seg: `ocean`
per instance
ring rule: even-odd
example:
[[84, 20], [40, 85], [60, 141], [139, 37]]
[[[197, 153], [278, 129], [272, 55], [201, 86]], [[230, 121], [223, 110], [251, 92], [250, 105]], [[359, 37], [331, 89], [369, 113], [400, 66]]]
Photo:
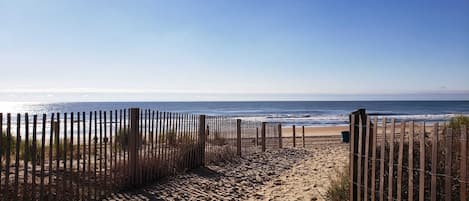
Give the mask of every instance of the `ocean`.
[[99, 110], [105, 111], [135, 107], [164, 111], [199, 114], [214, 115], [222, 115], [245, 120], [273, 122], [277, 122], [287, 125], [326, 126], [347, 125], [349, 113], [360, 108], [365, 108], [370, 115], [389, 116], [398, 119], [407, 119], [433, 121], [444, 121], [456, 115], [469, 115], [469, 101], [277, 101], [260, 101], [258, 102], [79, 102], [57, 103], [24, 103], [0, 102], [0, 112], [5, 113], [13, 113], [46, 114], [58, 112], [85, 112]]

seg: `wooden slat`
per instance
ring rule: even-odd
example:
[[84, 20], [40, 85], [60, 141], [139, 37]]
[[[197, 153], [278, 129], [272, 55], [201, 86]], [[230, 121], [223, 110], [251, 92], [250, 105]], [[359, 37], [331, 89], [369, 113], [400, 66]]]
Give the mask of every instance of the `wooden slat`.
[[59, 184], [60, 179], [59, 179], [61, 174], [60, 173], [60, 154], [61, 156], [60, 147], [60, 113], [57, 113], [57, 120], [54, 129], [55, 129], [56, 149], [56, 167], [55, 171], [56, 173], [54, 183], [56, 186], [55, 199], [61, 199], [59, 196], [60, 192], [63, 192], [63, 184]]
[[163, 128], [162, 137], [163, 135], [162, 151], [163, 157], [162, 155], [163, 163], [164, 163], [162, 167], [162, 174], [165, 175], [167, 171], [166, 167], [167, 165], [167, 151], [168, 139], [167, 135], [169, 122], [168, 119], [168, 114], [170, 113], [164, 112], [163, 115]]
[[413, 201], [414, 189], [414, 181], [413, 177], [414, 171], [413, 161], [414, 149], [414, 141], [415, 125], [414, 121], [411, 121], [410, 124], [409, 140], [408, 157], [408, 170], [409, 174], [408, 175], [408, 195], [407, 200], [409, 201]]
[[[118, 154], [118, 149], [117, 151], [118, 143], [119, 143], [117, 138], [118, 130], [118, 111], [116, 110], [114, 110], [114, 135], [117, 137], [113, 139], [115, 140], [110, 142], [113, 142], [114, 146], [114, 169], [116, 169], [112, 172], [114, 172], [114, 180], [113, 180], [116, 186], [117, 186], [121, 185], [118, 172], [119, 173], [118, 169], [119, 167], [117, 161], [121, 161], [120, 160], [120, 154]], [[113, 127], [109, 128], [112, 129], [112, 128]], [[111, 118], [112, 120], [112, 117]], [[119, 160], [118, 159], [119, 157]]]
[[86, 172], [86, 149], [86, 116], [85, 112], [82, 112], [82, 118], [81, 116], [82, 122], [81, 120], [82, 130], [82, 170], [81, 168], [82, 174], [81, 181], [84, 181], [79, 183], [82, 183], [86, 185], [81, 186], [80, 185], [81, 193], [81, 199], [83, 200], [87, 199], [86, 194], [86, 186], [87, 181]]
[[[107, 126], [107, 112], [105, 111], [103, 112], [104, 118], [104, 122], [101, 122], [100, 128], [101, 130], [101, 126], [104, 130], [103, 129], [104, 151], [104, 191], [103, 193], [106, 194], [110, 191], [110, 189], [108, 185], [108, 155], [107, 157], [108, 151], [108, 146], [107, 148], [108, 143]], [[105, 196], [104, 194], [103, 196]]]
[[151, 171], [150, 178], [153, 182], [155, 179], [155, 162], [154, 145], [154, 125], [155, 111], [151, 111], [150, 124], [150, 157]]
[[[193, 115], [189, 115], [189, 135], [190, 133], [192, 143], [195, 144], [196, 142], [196, 135], [195, 137], [193, 132], [194, 128], [194, 117]], [[195, 151], [193, 151], [191, 152], [190, 163], [189, 168], [193, 168], [195, 163]]]
[[357, 180], [356, 178], [357, 186], [357, 200], [360, 201], [362, 198], [362, 174], [363, 148], [362, 149], [363, 145], [363, 122], [362, 115], [359, 115], [359, 123], [358, 121], [359, 127], [358, 127], [359, 132], [355, 134], [358, 135], [358, 151], [357, 170]]
[[467, 199], [467, 182], [466, 184], [467, 176], [467, 129], [465, 125], [463, 125], [461, 129], [460, 149], [461, 150], [460, 171], [460, 200], [462, 201], [466, 201]]
[[123, 125], [128, 132], [128, 134], [127, 138], [129, 142], [129, 144], [127, 150], [124, 150], [124, 154], [126, 166], [125, 170], [126, 169], [127, 170], [126, 175], [127, 173], [125, 180], [129, 185], [133, 185], [135, 183], [135, 179], [132, 175], [134, 174], [131, 174], [133, 170], [131, 170], [131, 153], [130, 151], [131, 147], [130, 143], [131, 139], [130, 137], [131, 129], [131, 125], [130, 121], [131, 117], [130, 113], [130, 109], [128, 110], [124, 110], [124, 125]]
[[[127, 178], [126, 175], [127, 172], [125, 156], [125, 151], [123, 150], [127, 149], [121, 144], [121, 147], [119, 150], [119, 163], [123, 165], [120, 172], [121, 173], [119, 181], [123, 184], [126, 182], [125, 178]], [[123, 111], [121, 110], [119, 110], [119, 131], [115, 131], [117, 135], [117, 132], [123, 132], [119, 135], [121, 135], [121, 139], [119, 140], [122, 140], [120, 143], [124, 140], [126, 140], [125, 137], [128, 137], [123, 134], [125, 132], [129, 133], [128, 132], [128, 130], [122, 130], [125, 129], [122, 124], [123, 120]]]
[[23, 176], [23, 200], [31, 199], [30, 197], [31, 195], [29, 190], [27, 190], [28, 186], [28, 175], [29, 163], [30, 149], [29, 134], [30, 136], [29, 125], [29, 117], [28, 113], [25, 113], [24, 120], [24, 127], [25, 132], [24, 134], [25, 138], [23, 150], [24, 151], [23, 162], [24, 163], [23, 170], [24, 171]]
[[[167, 123], [166, 124], [165, 136], [166, 140], [165, 150], [166, 158], [165, 162], [167, 166], [165, 170], [165, 174], [168, 174], [170, 169], [170, 155], [171, 157], [170, 142], [169, 134], [171, 131], [171, 125], [172, 127], [171, 121], [172, 113], [170, 112], [168, 112], [166, 118]], [[199, 154], [199, 149], [197, 154]]]
[[2, 149], [4, 149], [3, 144], [4, 144], [3, 139], [5, 134], [6, 135], [3, 130], [3, 113], [0, 113], [0, 194], [5, 195], [7, 194], [3, 192], [2, 187], [2, 175], [3, 159], [3, 153], [6, 152]]
[[98, 197], [96, 198], [100, 199], [103, 195], [103, 188], [105, 188], [105, 183], [103, 184], [101, 184], [103, 177], [103, 157], [104, 159], [103, 152], [103, 143], [104, 139], [103, 134], [103, 127], [102, 123], [103, 119], [102, 112], [100, 109], [99, 114], [99, 124], [98, 122], [99, 128], [99, 135], [98, 139], [99, 145], [99, 180], [98, 178], [99, 183], [97, 187], [98, 191]]
[[[181, 130], [180, 114], [176, 114], [175, 119], [176, 123], [175, 130], [175, 138], [176, 142], [175, 149], [176, 147], [175, 153], [173, 159], [174, 157], [174, 170], [177, 170], [178, 166], [178, 162], [180, 150], [178, 147], [181, 147], [179, 146], [180, 132], [181, 134], [180, 128]], [[205, 135], [205, 130], [204, 132], [204, 137]], [[205, 146], [203, 149], [205, 150]], [[204, 126], [205, 128], [205, 125]]]
[[424, 121], [423, 123], [423, 128], [422, 132], [419, 137], [419, 146], [420, 150], [419, 151], [419, 170], [420, 168], [419, 177], [419, 201], [424, 201], [425, 199], [425, 173], [426, 175], [425, 166], [425, 156], [426, 158], [425, 151], [425, 145], [426, 125]]
[[94, 157], [93, 171], [94, 175], [93, 180], [94, 188], [92, 188], [93, 192], [94, 192], [92, 198], [96, 200], [98, 199], [99, 185], [98, 186], [97, 173], [98, 165], [97, 165], [98, 151], [98, 128], [97, 119], [98, 115], [97, 111], [94, 111], [94, 136], [93, 140], [94, 148]]
[[446, 150], [445, 157], [446, 155], [445, 164], [445, 201], [451, 201], [451, 194], [452, 188], [451, 190], [452, 183], [451, 185], [452, 179], [451, 171], [452, 163], [452, 140], [453, 132], [452, 128], [447, 128], [446, 131]]
[[76, 171], [79, 178], [79, 180], [76, 185], [76, 190], [77, 196], [78, 198], [83, 200], [84, 199], [82, 196], [80, 189], [81, 189], [82, 179], [84, 175], [81, 174], [81, 169], [80, 171], [82, 157], [81, 152], [81, 130], [80, 128], [81, 124], [80, 112], [77, 112], [77, 171]]
[[[177, 146], [177, 138], [179, 130], [178, 131], [179, 127], [178, 114], [176, 113], [174, 113], [173, 120], [174, 121], [173, 130], [175, 141], [174, 148], [178, 147]], [[171, 166], [173, 171], [172, 173], [174, 173], [175, 168], [177, 168], [176, 160], [178, 151], [177, 152], [177, 149], [172, 151], [173, 155], [172, 156], [172, 160], [171, 160], [173, 165]], [[203, 134], [205, 137], [205, 130]], [[205, 147], [201, 148], [204, 149]], [[205, 129], [205, 124], [204, 127]]]
[[[179, 125], [180, 139], [180, 143], [183, 145], [180, 147], [184, 147], [184, 149], [180, 149], [179, 153], [182, 157], [179, 158], [184, 159], [184, 161], [180, 161], [181, 170], [184, 170], [186, 167], [186, 161], [187, 157], [186, 156], [187, 148], [186, 144], [189, 142], [187, 142], [186, 131], [186, 127], [187, 123], [185, 121], [185, 114], [180, 114], [179, 122], [180, 126]], [[207, 132], [209, 132], [208, 129]]]
[[147, 171], [146, 171], [148, 167], [147, 164], [148, 160], [147, 147], [143, 143], [147, 141], [147, 136], [148, 114], [148, 110], [144, 110], [142, 113], [143, 117], [142, 122], [143, 129], [142, 127], [143, 133], [142, 131], [143, 139], [140, 143], [141, 146], [139, 146], [143, 157], [141, 168], [142, 176], [141, 174], [143, 185], [143, 183], [147, 182]]
[[364, 181], [363, 179], [364, 185], [364, 199], [365, 201], [368, 200], [368, 185], [369, 181], [368, 179], [369, 161], [369, 150], [370, 138], [371, 120], [369, 116], [366, 116], [365, 141], [365, 151], [364, 170]]
[[[189, 129], [189, 124], [188, 122], [189, 116], [188, 114], [184, 114], [183, 119], [184, 117], [184, 127], [185, 143], [189, 145], [192, 144], [189, 137], [190, 137], [188, 127]], [[189, 156], [188, 154], [185, 158], [184, 167], [186, 169], [188, 169], [190, 162], [190, 150], [186, 150], [187, 151], [189, 151]], [[157, 155], [157, 160], [158, 162], [157, 167], [159, 167], [159, 152], [157, 152], [158, 156]], [[157, 134], [156, 136], [156, 141], [157, 139], [156, 145], [158, 146], [159, 139]], [[158, 119], [159, 119], [158, 112], [157, 113], [157, 122], [159, 122]], [[189, 148], [190, 149], [190, 146], [188, 146]], [[158, 128], [158, 126], [155, 127]], [[157, 148], [158, 150], [158, 147]]]
[[395, 127], [395, 119], [392, 119], [391, 122], [390, 144], [389, 158], [389, 162], [388, 181], [388, 199], [389, 201], [393, 201], [393, 192], [394, 164], [394, 145]]
[[147, 183], [149, 180], [150, 182], [149, 178], [148, 169], [150, 164], [148, 158], [149, 158], [149, 154], [148, 149], [149, 149], [148, 142], [149, 133], [149, 129], [148, 125], [150, 125], [148, 119], [149, 121], [150, 111], [148, 110], [149, 109], [145, 110], [145, 118], [143, 119], [144, 123], [144, 135], [143, 139], [142, 146], [143, 157], [144, 161], [141, 161], [145, 164], [142, 168], [142, 180], [143, 183]]
[[45, 178], [45, 151], [46, 147], [45, 146], [46, 140], [45, 135], [46, 137], [46, 124], [47, 118], [46, 114], [43, 114], [42, 122], [42, 126], [41, 145], [41, 152], [40, 177], [40, 191], [39, 200], [44, 200], [45, 186], [44, 188], [45, 182], [44, 183]]
[[380, 177], [379, 182], [380, 180], [379, 187], [379, 201], [384, 201], [384, 187], [385, 179], [384, 175], [385, 167], [385, 154], [386, 148], [385, 150], [386, 142], [386, 130], [387, 126], [386, 119], [387, 118], [383, 117], [382, 122], [382, 139], [380, 147]]
[[62, 196], [63, 196], [63, 194], [62, 192], [64, 192], [68, 190], [68, 182], [66, 182], [70, 179], [68, 179], [67, 160], [67, 149], [69, 142], [68, 143], [67, 128], [67, 121], [68, 117], [67, 113], [64, 113], [64, 118], [63, 122], [64, 126], [63, 133], [64, 133], [63, 146], [63, 151], [64, 149], [63, 155], [63, 159], [60, 160], [63, 161], [63, 169], [64, 173], [63, 174], [62, 183], [63, 191], [62, 191], [59, 193], [61, 198], [64, 199]]
[[[191, 145], [190, 147], [192, 148], [193, 143], [192, 139], [191, 130], [191, 123], [190, 118], [191, 120], [191, 115], [187, 114], [186, 117], [186, 134], [188, 139], [188, 143], [192, 144]], [[192, 162], [192, 151], [190, 151], [188, 157], [186, 167], [188, 170], [191, 166]], [[161, 125], [161, 120], [158, 122], [160, 122]], [[160, 115], [160, 120], [161, 118], [161, 116]], [[160, 124], [160, 128], [161, 128], [161, 126]], [[160, 164], [159, 167], [161, 164], [160, 162]], [[161, 142], [160, 143], [161, 145]]]
[[432, 157], [431, 168], [431, 187], [430, 191], [431, 201], [436, 201], [437, 199], [437, 189], [437, 166], [438, 160], [437, 162], [438, 156], [438, 123], [435, 123], [434, 126], [432, 134], [432, 152], [431, 159]]
[[131, 179], [130, 180], [131, 185], [133, 186], [137, 185], [138, 180], [137, 175], [137, 159], [138, 155], [136, 145], [137, 147], [138, 142], [137, 141], [139, 130], [138, 126], [139, 122], [138, 123], [139, 110], [135, 108], [131, 108], [133, 109], [130, 109], [130, 119], [129, 123], [130, 127], [129, 134], [129, 156], [130, 154], [129, 163], [129, 167], [130, 171], [129, 175]]
[[87, 197], [88, 199], [92, 199], [92, 190], [91, 186], [92, 182], [92, 175], [90, 175], [94, 172], [91, 169], [92, 166], [91, 165], [92, 145], [94, 141], [92, 139], [92, 128], [93, 112], [89, 112], [88, 121], [88, 168], [87, 168], [88, 170], [86, 175], [87, 175], [86, 177], [88, 185], [87, 186]]
[[350, 198], [351, 196], [350, 200], [353, 201], [355, 200], [354, 189], [356, 185], [354, 178], [355, 174], [356, 176], [355, 167], [355, 142], [355, 128], [356, 124], [355, 119], [355, 115], [352, 114], [351, 116], [351, 120], [350, 125], [351, 123], [350, 132], [350, 150], [349, 148], [350, 156], [349, 158], [350, 162], [349, 173], [350, 179], [349, 192]]
[[7, 128], [6, 132], [7, 136], [6, 143], [7, 144], [6, 149], [6, 154], [5, 152], [6, 157], [5, 176], [6, 174], [5, 182], [5, 186], [4, 191], [6, 196], [6, 200], [11, 199], [11, 195], [9, 191], [10, 187], [9, 185], [10, 181], [10, 173], [11, 151], [12, 136], [11, 135], [11, 115], [9, 112], [7, 115]]
[[2, 180], [2, 175], [3, 169], [2, 171], [3, 163], [3, 159], [2, 157], [4, 152], [5, 152], [3, 144], [4, 144], [3, 139], [5, 134], [3, 128], [3, 113], [0, 113], [0, 194], [5, 195], [6, 195], [6, 190], [4, 193], [2, 187], [3, 187]]
[[375, 117], [373, 123], [374, 121], [373, 127], [372, 125], [373, 130], [372, 135], [369, 137], [372, 137], [372, 144], [371, 142], [372, 148], [372, 156], [371, 163], [372, 161], [371, 168], [371, 200], [376, 200], [376, 149], [377, 145], [378, 125], [378, 119], [379, 118]]
[[402, 120], [401, 124], [399, 144], [398, 156], [398, 160], [397, 179], [397, 200], [402, 200], [402, 193], [403, 177], [402, 179], [403, 171], [403, 167], [404, 143], [406, 131], [406, 122]]
[[[53, 142], [54, 137], [54, 133], [55, 127], [54, 128], [55, 115], [53, 112], [51, 115], [50, 123], [50, 127], [49, 146], [49, 159], [48, 178], [48, 184], [52, 184], [53, 183], [52, 176], [53, 158], [53, 154], [54, 140]], [[47, 188], [49, 199], [52, 199], [52, 189], [53, 189], [50, 185], [49, 188]]]
[[[192, 129], [191, 122], [191, 115], [187, 114], [185, 116], [185, 121], [186, 127], [185, 125], [186, 132], [185, 130], [188, 140], [187, 138], [189, 144], [191, 145], [190, 148], [191, 149], [194, 142], [193, 143], [192, 138], [191, 127]], [[192, 156], [193, 151], [191, 150], [187, 150], [190, 151], [187, 159], [185, 167], [188, 169], [191, 168], [192, 161], [193, 159], [193, 154]], [[161, 163], [157, 165], [160, 166], [161, 166]], [[160, 123], [162, 122], [160, 121], [159, 121]], [[161, 115], [160, 118], [161, 120]], [[161, 126], [160, 127], [161, 129]], [[159, 159], [159, 156], [158, 157]]]
[[17, 127], [16, 138], [16, 142], [15, 159], [15, 166], [14, 185], [14, 195], [13, 195], [15, 200], [18, 200], [19, 186], [19, 163], [20, 159], [21, 141], [21, 115], [19, 114], [17, 114], [17, 122], [16, 129]]
[[145, 151], [145, 147], [142, 146], [142, 143], [146, 136], [146, 130], [145, 119], [146, 119], [144, 115], [146, 115], [146, 110], [142, 110], [141, 112], [140, 119], [140, 134], [138, 140], [139, 146], [137, 146], [139, 156], [137, 158], [139, 166], [138, 171], [139, 184], [142, 185], [145, 181], [144, 168], [146, 168], [145, 162], [146, 164], [145, 158], [146, 156]]
[[163, 140], [161, 139], [162, 133], [162, 112], [157, 112], [157, 123], [158, 121], [156, 136], [156, 140], [157, 158], [157, 178], [159, 178], [161, 177], [162, 157], [161, 159], [162, 154], [161, 150], [162, 144], [161, 144]]
[[36, 195], [36, 177], [37, 153], [37, 115], [34, 115], [33, 118], [33, 133], [32, 138], [33, 136], [32, 143], [32, 172], [31, 179], [32, 177], [31, 195], [32, 195], [31, 199], [38, 199]]
[[[198, 124], [197, 125], [196, 117], [194, 114], [192, 117], [192, 132], [194, 136], [195, 143], [197, 143], [198, 145], [199, 140], [199, 136], [197, 132], [196, 133]], [[194, 168], [198, 166], [199, 162], [199, 157], [200, 149], [198, 148], [197, 147], [197, 151], [194, 152], [194, 163], [191, 168]]]
[[150, 149], [150, 160], [151, 168], [150, 177], [151, 181], [155, 181], [156, 177], [156, 169], [155, 156], [156, 158], [155, 151], [155, 111], [153, 110], [151, 111], [150, 124]]
[[158, 144], [159, 140], [158, 138], [159, 120], [159, 112], [158, 110], [154, 112], [154, 121], [153, 125], [154, 127], [154, 159], [154, 179], [158, 179], [158, 173], [159, 161], [158, 159], [159, 155]]
[[161, 170], [162, 168], [162, 142], [164, 141], [162, 137], [163, 135], [162, 128], [163, 130], [163, 112], [159, 112], [158, 115], [159, 116], [158, 123], [158, 131], [156, 136], [157, 140], [157, 149], [158, 154], [157, 161], [158, 159], [157, 172], [157, 177], [160, 178], [162, 174]]
[[[76, 189], [74, 188], [72, 180], [73, 180], [75, 171], [73, 170], [74, 156], [74, 116], [74, 112], [70, 113], [70, 155], [69, 168], [69, 172], [70, 176], [68, 180], [70, 191], [68, 192], [71, 192], [76, 193]], [[77, 194], [74, 195], [77, 196]]]

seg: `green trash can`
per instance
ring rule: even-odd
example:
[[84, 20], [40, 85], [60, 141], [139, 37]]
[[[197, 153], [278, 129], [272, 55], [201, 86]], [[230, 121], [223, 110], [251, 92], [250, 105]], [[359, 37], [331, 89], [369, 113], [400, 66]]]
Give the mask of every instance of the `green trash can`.
[[345, 143], [349, 143], [350, 133], [349, 131], [343, 131], [341, 132], [342, 136], [342, 142]]

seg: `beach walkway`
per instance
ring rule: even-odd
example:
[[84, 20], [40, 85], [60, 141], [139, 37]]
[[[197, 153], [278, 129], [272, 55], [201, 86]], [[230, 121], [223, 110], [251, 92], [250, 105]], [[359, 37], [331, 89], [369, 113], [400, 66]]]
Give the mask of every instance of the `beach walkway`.
[[107, 200], [323, 200], [330, 177], [348, 161], [348, 146], [338, 143], [334, 145], [319, 145], [306, 149], [288, 148], [277, 150], [269, 150], [264, 153], [251, 154], [235, 161], [228, 161], [210, 165], [204, 168], [200, 168], [186, 173], [167, 178], [165, 181], [133, 191], [113, 195]]

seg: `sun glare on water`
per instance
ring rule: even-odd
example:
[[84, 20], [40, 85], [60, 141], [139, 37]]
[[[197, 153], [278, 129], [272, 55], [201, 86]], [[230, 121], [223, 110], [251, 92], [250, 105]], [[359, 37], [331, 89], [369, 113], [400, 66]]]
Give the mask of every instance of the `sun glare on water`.
[[0, 113], [18, 113], [27, 111], [27, 108], [25, 107], [27, 103], [23, 102], [0, 102]]

